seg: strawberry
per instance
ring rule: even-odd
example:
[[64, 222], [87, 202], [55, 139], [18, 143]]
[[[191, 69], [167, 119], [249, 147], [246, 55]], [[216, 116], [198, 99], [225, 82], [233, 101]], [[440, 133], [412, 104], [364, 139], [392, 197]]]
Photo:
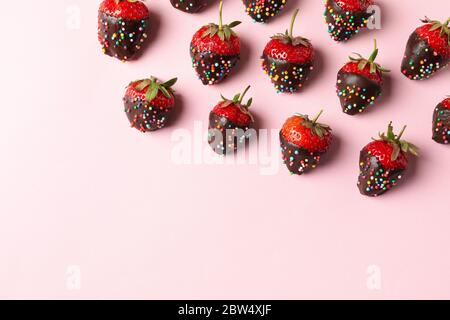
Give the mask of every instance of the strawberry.
[[143, 2], [135, 0], [104, 0], [100, 6], [98, 18], [98, 37], [103, 49], [103, 53], [123, 61], [130, 60], [137, 57], [137, 53], [142, 49], [148, 38], [149, 14], [149, 10]]
[[416, 29], [410, 36], [406, 48], [402, 63], [401, 70], [405, 76], [412, 80], [422, 80], [427, 79], [433, 75], [438, 71], [446, 67], [450, 60], [450, 30], [449, 28], [450, 18], [444, 23], [437, 21], [431, 20], [426, 17], [422, 22], [426, 24]]
[[171, 87], [177, 82], [176, 78], [170, 80], [164, 83], [160, 83], [156, 78], [152, 77], [149, 79], [145, 79], [133, 82], [127, 87], [124, 99], [125, 111], [132, 126], [142, 132], [146, 132], [155, 131], [164, 127], [173, 112], [175, 102], [174, 91]]
[[209, 118], [209, 124], [208, 141], [212, 149], [217, 153], [221, 155], [227, 155], [235, 152], [240, 147], [245, 146], [245, 142], [250, 138], [251, 134], [249, 130], [254, 125], [254, 118], [248, 110], [252, 103], [252, 98], [245, 104], [242, 103], [244, 97], [250, 88], [250, 86], [241, 94], [236, 94], [231, 100], [221, 96], [223, 100], [216, 105], [211, 112]]
[[280, 132], [281, 149], [284, 162], [290, 172], [293, 174], [301, 175], [317, 167], [321, 159], [322, 155], [326, 153], [332, 141], [332, 136], [331, 129], [328, 125], [322, 124], [317, 122], [323, 111], [322, 111], [311, 121], [307, 115], [297, 114], [287, 119]]
[[408, 152], [416, 156], [418, 155], [418, 148], [414, 145], [402, 139], [401, 138], [406, 128], [406, 125], [398, 136], [394, 134], [392, 123], [388, 125], [387, 134], [383, 133], [379, 135], [380, 138], [370, 143], [363, 148], [360, 153], [360, 173], [358, 179], [358, 187], [362, 195], [374, 197], [381, 195], [393, 188], [403, 178], [408, 166]]
[[354, 115], [363, 112], [369, 105], [373, 105], [382, 92], [383, 78], [383, 73], [390, 72], [374, 62], [378, 54], [378, 49], [375, 39], [375, 48], [368, 60], [359, 55], [358, 53], [356, 57], [350, 57], [350, 61], [339, 70], [337, 77], [337, 93], [339, 97], [343, 112], [350, 115]]
[[207, 0], [170, 0], [171, 3], [173, 7], [182, 11], [189, 13], [195, 13], [199, 11], [207, 5]]
[[247, 14], [251, 17], [257, 22], [267, 22], [271, 18], [277, 15], [284, 7], [287, 1], [288, 0], [243, 0], [246, 10]]
[[314, 49], [309, 40], [302, 37], [293, 37], [293, 31], [294, 23], [299, 10], [297, 8], [292, 18], [290, 27], [290, 31], [286, 30], [284, 34], [281, 33], [273, 36], [266, 46], [261, 57], [263, 70], [268, 74], [278, 93], [279, 92], [285, 92], [292, 93], [298, 91], [308, 79], [309, 74], [313, 70], [313, 66], [315, 53]]
[[356, 34], [362, 29], [367, 28], [368, 19], [373, 15], [373, 12], [369, 12], [368, 8], [373, 4], [373, 0], [327, 0], [326, 5], [326, 9], [324, 14], [326, 22], [328, 25], [328, 31], [333, 40], [338, 41], [346, 41]]
[[439, 104], [437, 106], [434, 111], [433, 116], [433, 140], [439, 143], [444, 144], [448, 144], [450, 139], [450, 96], [444, 100]]
[[204, 85], [211, 85], [219, 83], [225, 79], [236, 65], [240, 59], [240, 39], [232, 29], [242, 22], [235, 21], [227, 25], [223, 25], [222, 16], [223, 2], [220, 0], [219, 17], [219, 25], [212, 23], [201, 28], [194, 34], [190, 47], [191, 55], [193, 66], [197, 73], [200, 79]]

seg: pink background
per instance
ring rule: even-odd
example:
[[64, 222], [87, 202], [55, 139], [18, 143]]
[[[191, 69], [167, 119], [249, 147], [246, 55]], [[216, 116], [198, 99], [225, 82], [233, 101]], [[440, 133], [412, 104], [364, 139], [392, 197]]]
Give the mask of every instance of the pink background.
[[[292, 0], [283, 13], [269, 25], [253, 24], [239, 0], [225, 0], [225, 21], [238, 19], [244, 22], [237, 29], [243, 41], [243, 59], [230, 80], [216, 87], [203, 87], [191, 68], [188, 46], [192, 35], [201, 25], [217, 20], [216, 4], [197, 16], [175, 11], [167, 0], [147, 1], [157, 28], [151, 38], [153, 43], [138, 62], [124, 64], [102, 55], [96, 36], [98, 1], [84, 0], [4, 2], [0, 15], [3, 25], [13, 27], [2, 35], [2, 66], [3, 112], [0, 122], [0, 220], [0, 298], [137, 298], [141, 299], [236, 298], [274, 299], [283, 298], [450, 298], [450, 219], [448, 206], [450, 149], [431, 141], [431, 117], [434, 106], [449, 93], [449, 70], [426, 82], [411, 82], [401, 75], [399, 70], [406, 39], [424, 15], [441, 20], [447, 19], [450, 6], [448, 0], [410, 1], [377, 0], [382, 9], [382, 30], [365, 32], [346, 44], [335, 44], [328, 35], [323, 18], [323, 2], [315, 0]], [[279, 129], [286, 118], [296, 112], [312, 114], [325, 107], [322, 121], [330, 124], [338, 137], [329, 162], [313, 173], [304, 177], [290, 176], [281, 163], [278, 175], [262, 176], [258, 165], [177, 165], [171, 160], [172, 134], [177, 127], [193, 131], [194, 121], [202, 121], [206, 127], [209, 111], [219, 99], [220, 91], [229, 97], [247, 86], [252, 83], [253, 111], [260, 120], [260, 127]], [[362, 197], [356, 187], [359, 151], [379, 130], [384, 130], [390, 119], [398, 127], [408, 123], [406, 138], [423, 148], [420, 160], [414, 163], [407, 183], [378, 200]], [[259, 56], [270, 35], [287, 28], [293, 9], [298, 6], [301, 11], [295, 32], [311, 39], [320, 57], [316, 75], [303, 93], [295, 95], [277, 95], [259, 67]], [[355, 118], [342, 114], [335, 91], [336, 73], [351, 52], [370, 53], [374, 36], [378, 40], [380, 51], [378, 62], [393, 70], [384, 99], [374, 111]], [[130, 129], [120, 100], [129, 81], [154, 75], [163, 80], [178, 76], [177, 91], [182, 100], [182, 111], [173, 127], [148, 135]], [[81, 8], [81, 28], [74, 30], [67, 27], [67, 7], [72, 4]], [[366, 284], [370, 265], [380, 266], [381, 290], [370, 290]], [[74, 265], [81, 269], [81, 289], [69, 291], [67, 268]]]

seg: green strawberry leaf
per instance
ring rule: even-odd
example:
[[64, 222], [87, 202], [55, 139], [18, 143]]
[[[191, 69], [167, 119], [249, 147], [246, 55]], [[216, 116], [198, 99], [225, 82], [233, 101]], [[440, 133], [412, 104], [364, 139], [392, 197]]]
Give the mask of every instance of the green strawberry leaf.
[[399, 145], [397, 144], [393, 144], [393, 150], [391, 158], [392, 161], [396, 161], [397, 160], [401, 150], [400, 149]]
[[147, 88], [145, 95], [145, 99], [149, 102], [153, 101], [156, 97], [160, 90], [166, 97], [170, 99], [173, 95], [174, 89], [173, 91], [172, 86], [177, 82], [177, 78], [171, 79], [164, 83], [159, 83], [157, 79], [153, 77], [149, 78], [151, 79], [146, 79], [134, 82], [136, 90], [141, 91]]
[[234, 21], [229, 24], [228, 25], [229, 28], [233, 28], [241, 24], [241, 21]]
[[146, 94], [146, 100], [150, 102], [154, 100], [157, 95], [158, 91], [158, 87], [156, 83], [154, 82], [153, 81], [149, 88]]
[[177, 78], [172, 78], [174, 79], [171, 79], [161, 85], [167, 88], [169, 88], [173, 86], [178, 80]]
[[223, 30], [219, 30], [218, 33], [217, 33], [221, 41], [224, 41], [225, 39], [225, 35]]
[[145, 80], [140, 81], [136, 87], [135, 86], [136, 90], [140, 91], [144, 89], [148, 86], [150, 85], [151, 81], [147, 79]]
[[224, 30], [225, 36], [228, 41], [231, 37], [231, 30], [229, 28], [225, 27]]
[[170, 100], [171, 96], [168, 90], [163, 86], [162, 86], [159, 88], [164, 95], [168, 98], [169, 98]]

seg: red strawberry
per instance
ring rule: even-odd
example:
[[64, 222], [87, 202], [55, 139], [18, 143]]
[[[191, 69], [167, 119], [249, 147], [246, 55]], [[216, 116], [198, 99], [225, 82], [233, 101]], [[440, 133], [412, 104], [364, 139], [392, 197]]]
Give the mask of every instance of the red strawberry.
[[161, 84], [157, 79], [151, 77], [150, 79], [146, 79], [133, 82], [128, 86], [124, 99], [125, 111], [130, 122], [131, 126], [143, 132], [155, 131], [164, 127], [173, 112], [175, 102], [174, 93], [172, 86], [176, 83], [177, 79], [175, 78]]
[[222, 18], [223, 1], [220, 1], [219, 16], [219, 25], [212, 23], [201, 28], [194, 35], [190, 47], [193, 66], [197, 73], [200, 79], [204, 85], [211, 85], [219, 83], [227, 77], [230, 72], [240, 60], [240, 39], [232, 29], [242, 22], [235, 21], [227, 25], [223, 25]]
[[416, 29], [410, 36], [406, 48], [401, 68], [402, 73], [411, 80], [420, 80], [427, 79], [433, 75], [438, 71], [446, 67], [450, 60], [450, 30], [449, 28], [450, 18], [444, 23], [426, 18], [421, 21], [426, 24]]
[[239, 147], [243, 147], [252, 133], [248, 130], [254, 125], [254, 118], [248, 110], [252, 103], [252, 99], [249, 99], [246, 104], [242, 104], [245, 95], [250, 88], [250, 86], [241, 94], [237, 94], [230, 100], [222, 96], [223, 101], [220, 102], [211, 112], [209, 118], [209, 128], [208, 141], [213, 150], [220, 155], [227, 155], [235, 152]]
[[143, 2], [135, 0], [104, 0], [100, 6], [98, 18], [98, 37], [103, 49], [104, 53], [123, 61], [135, 58], [137, 53], [142, 49], [148, 38], [149, 11]]
[[270, 19], [278, 14], [284, 7], [287, 1], [288, 0], [243, 0], [246, 10], [247, 14], [251, 17], [257, 22], [266, 22]]
[[383, 73], [390, 71], [383, 68], [375, 62], [378, 52], [376, 41], [375, 42], [375, 48], [368, 60], [357, 54], [357, 57], [350, 57], [350, 61], [338, 72], [337, 79], [337, 93], [339, 97], [343, 112], [352, 115], [363, 112], [369, 105], [373, 105], [382, 92], [383, 78]]
[[388, 191], [392, 188], [397, 185], [402, 178], [408, 167], [408, 162], [407, 153], [409, 152], [414, 155], [418, 156], [418, 148], [414, 145], [401, 139], [406, 127], [404, 127], [399, 135], [394, 135], [392, 123], [389, 123], [387, 134], [380, 134], [380, 139], [370, 143], [361, 150], [360, 157], [360, 173], [358, 179], [358, 187], [361, 194], [374, 197], [381, 195]]
[[325, 16], [328, 27], [328, 31], [331, 37], [336, 41], [347, 41], [354, 35], [358, 33], [360, 29], [367, 28], [368, 19], [373, 15], [373, 12], [368, 12], [368, 8], [373, 4], [373, 0], [327, 0], [326, 5]]
[[173, 7], [182, 11], [189, 13], [195, 13], [199, 11], [206, 6], [208, 1], [206, 0], [170, 0], [171, 3]]
[[285, 92], [292, 93], [298, 91], [308, 79], [309, 74], [313, 70], [313, 66], [315, 53], [314, 49], [309, 40], [302, 37], [293, 37], [293, 31], [294, 23], [299, 10], [297, 9], [294, 13], [291, 22], [290, 31], [286, 30], [285, 34], [278, 34], [273, 36], [265, 48], [262, 57], [262, 66], [266, 74], [268, 74], [278, 93], [279, 92]]
[[448, 144], [450, 140], [450, 97], [441, 102], [435, 109], [433, 115], [433, 140], [439, 143], [444, 144]]
[[280, 132], [280, 136], [281, 148], [284, 162], [291, 173], [300, 175], [317, 167], [321, 159], [322, 155], [326, 153], [332, 141], [332, 137], [331, 128], [327, 125], [321, 124], [317, 122], [323, 111], [322, 111], [311, 121], [308, 116], [299, 114], [287, 119]]

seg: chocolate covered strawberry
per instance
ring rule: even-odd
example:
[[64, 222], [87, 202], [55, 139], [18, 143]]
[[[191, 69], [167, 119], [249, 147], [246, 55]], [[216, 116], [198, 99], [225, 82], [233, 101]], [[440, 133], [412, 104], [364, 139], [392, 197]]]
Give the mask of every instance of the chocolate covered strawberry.
[[207, 5], [207, 0], [170, 0], [171, 3], [173, 7], [182, 11], [189, 13], [195, 13], [199, 11]]
[[234, 153], [237, 149], [245, 146], [246, 141], [250, 138], [252, 133], [249, 129], [253, 127], [254, 121], [253, 117], [248, 110], [252, 103], [252, 99], [248, 99], [247, 103], [243, 104], [243, 98], [250, 88], [249, 86], [242, 94], [236, 94], [231, 100], [222, 96], [222, 101], [216, 105], [210, 113], [209, 120], [209, 128], [208, 141], [212, 149], [217, 153], [221, 155], [226, 155]]
[[439, 143], [444, 144], [448, 144], [450, 140], [450, 97], [438, 104], [434, 111], [433, 116], [433, 140]]
[[374, 62], [378, 54], [378, 48], [375, 40], [375, 48], [368, 60], [358, 54], [354, 57], [350, 57], [350, 61], [339, 70], [337, 77], [337, 91], [343, 112], [350, 115], [354, 115], [363, 112], [368, 106], [373, 105], [382, 92], [383, 80], [383, 73], [390, 71], [383, 68], [378, 64]]
[[232, 29], [241, 23], [239, 21], [235, 21], [225, 26], [222, 21], [222, 16], [223, 2], [220, 0], [219, 17], [219, 24], [211, 24], [204, 26], [197, 31], [194, 35], [190, 46], [190, 50], [193, 66], [197, 73], [200, 79], [204, 85], [211, 85], [219, 83], [225, 79], [236, 65], [240, 59], [240, 39]]
[[448, 64], [450, 60], [450, 30], [449, 28], [450, 18], [444, 23], [426, 18], [422, 22], [426, 24], [416, 29], [410, 36], [406, 48], [401, 68], [402, 73], [411, 80], [420, 80], [427, 79], [433, 75], [441, 69], [445, 68]]
[[289, 171], [293, 174], [301, 175], [317, 167], [322, 157], [327, 151], [332, 141], [332, 137], [331, 128], [327, 125], [316, 122], [322, 113], [322, 111], [311, 121], [308, 116], [298, 114], [287, 119], [280, 132], [280, 138], [283, 160]]
[[291, 22], [290, 30], [280, 34], [273, 36], [266, 46], [262, 56], [262, 67], [266, 74], [268, 74], [277, 91], [277, 92], [290, 93], [296, 92], [304, 85], [313, 69], [315, 51], [309, 40], [300, 36], [294, 37], [293, 32], [294, 23], [299, 10], [297, 9], [294, 13]]
[[103, 52], [107, 55], [111, 56], [123, 61], [131, 60], [137, 57], [137, 53], [140, 52], [148, 39], [149, 14], [149, 10], [143, 2], [136, 0], [104, 0], [100, 6], [98, 17], [98, 37], [101, 44]]
[[406, 141], [401, 139], [406, 127], [403, 128], [399, 135], [394, 135], [392, 124], [391, 122], [388, 127], [387, 133], [380, 134], [379, 139], [375, 140], [364, 147], [360, 153], [360, 173], [358, 179], [358, 187], [362, 195], [375, 197], [383, 194], [396, 186], [403, 177], [408, 167], [408, 153], [418, 156], [418, 148], [414, 145]]
[[246, 10], [247, 14], [251, 17], [257, 22], [267, 22], [271, 18], [275, 16], [283, 9], [286, 4], [287, 0], [243, 0]]
[[367, 28], [368, 20], [374, 13], [367, 9], [373, 4], [373, 0], [327, 0], [326, 4], [325, 17], [328, 27], [328, 31], [331, 37], [336, 41], [346, 41], [356, 34], [362, 29]]
[[174, 93], [172, 86], [176, 83], [177, 79], [175, 78], [161, 84], [156, 78], [152, 77], [149, 79], [145, 79], [133, 82], [128, 85], [124, 99], [125, 111], [132, 127], [140, 131], [145, 132], [155, 131], [164, 127], [172, 114], [174, 109], [175, 100]]

